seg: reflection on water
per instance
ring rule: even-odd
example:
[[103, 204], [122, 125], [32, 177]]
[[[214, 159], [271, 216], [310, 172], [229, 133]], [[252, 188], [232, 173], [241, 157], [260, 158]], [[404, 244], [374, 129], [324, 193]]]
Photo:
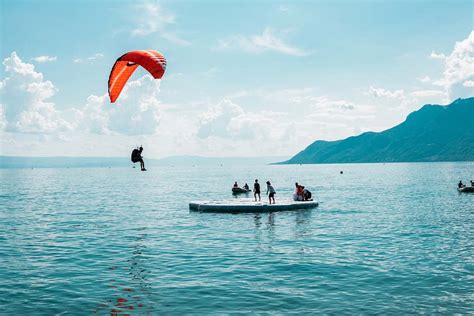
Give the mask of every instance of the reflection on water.
[[131, 256], [123, 262], [125, 266], [113, 265], [107, 269], [116, 277], [110, 280], [109, 287], [113, 290], [111, 299], [108, 299], [106, 304], [102, 303], [93, 312], [102, 314], [108, 309], [111, 316], [149, 313], [156, 312], [153, 307], [147, 304], [151, 299], [151, 292], [152, 286], [148, 278], [150, 272], [145, 268], [150, 264], [146, 261], [150, 259], [145, 255], [147, 246], [146, 245], [147, 234], [142, 233], [132, 239], [129, 251], [123, 251], [122, 254], [126, 257], [127, 253]]
[[[295, 217], [295, 230], [294, 228], [295, 235], [295, 239], [302, 239], [308, 235], [311, 231], [311, 221], [312, 217], [311, 214], [312, 210], [301, 210], [299, 211], [294, 213]], [[315, 212], [317, 212], [317, 209], [315, 209]]]
[[[277, 235], [276, 231], [277, 227], [276, 222], [278, 217], [287, 217], [289, 216], [294, 218], [294, 236], [295, 240], [303, 239], [310, 234], [311, 228], [311, 219], [312, 217], [311, 212], [314, 210], [296, 210], [298, 211], [280, 212], [258, 213], [253, 215], [254, 226], [254, 236], [256, 243], [256, 252], [270, 251]], [[302, 253], [305, 250], [301, 249]]]

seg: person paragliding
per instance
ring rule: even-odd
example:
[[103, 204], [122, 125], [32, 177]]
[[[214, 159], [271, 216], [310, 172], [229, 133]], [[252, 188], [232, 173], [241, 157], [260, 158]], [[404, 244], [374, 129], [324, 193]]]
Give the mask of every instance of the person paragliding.
[[[126, 85], [128, 80], [139, 66], [143, 68], [155, 79], [161, 79], [165, 73], [167, 61], [164, 55], [157, 51], [149, 49], [147, 50], [138, 50], [125, 53], [116, 60], [110, 72], [108, 83], [108, 92], [111, 103], [115, 103]], [[143, 158], [141, 154], [144, 148], [140, 146], [132, 151], [131, 160], [133, 163], [140, 162], [141, 170], [146, 171], [144, 164]]]
[[141, 155], [143, 148], [141, 145], [139, 148], [135, 148], [132, 152], [131, 157], [131, 161], [134, 163], [140, 162], [141, 171], [146, 171], [144, 163], [143, 158]]

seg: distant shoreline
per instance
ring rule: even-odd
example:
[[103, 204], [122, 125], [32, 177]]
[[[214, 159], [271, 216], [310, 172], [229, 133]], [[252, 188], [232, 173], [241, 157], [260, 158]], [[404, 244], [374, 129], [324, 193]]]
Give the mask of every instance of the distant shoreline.
[[[411, 161], [369, 162], [340, 162], [318, 163], [303, 163], [271, 162], [277, 160], [270, 157], [228, 157], [224, 158], [210, 157], [197, 157], [188, 156], [184, 157], [170, 157], [159, 159], [150, 158], [145, 160], [147, 166], [154, 167], [178, 167], [182, 166], [197, 167], [228, 166], [269, 165], [273, 166], [302, 165], [347, 165], [386, 164], [441, 163], [474, 163], [474, 160], [442, 161]], [[38, 169], [99, 168], [131, 168], [134, 166], [128, 157], [62, 157], [58, 156], [52, 157], [35, 157], [13, 156], [0, 156], [0, 169]]]
[[[0, 169], [15, 169], [38, 168], [105, 168], [118, 167], [131, 168], [133, 165], [129, 157], [74, 157], [62, 156], [40, 157], [10, 156], [0, 156]], [[190, 156], [172, 156], [159, 159], [153, 158], [148, 158], [144, 157], [146, 166], [204, 166], [227, 165], [254, 165], [256, 164], [267, 165], [276, 161], [289, 158], [280, 156], [268, 157], [212, 157]]]
[[457, 160], [447, 161], [442, 160], [438, 161], [384, 161], [362, 162], [333, 162], [311, 163], [302, 163], [284, 162], [280, 162], [272, 163], [269, 165], [322, 165], [351, 164], [392, 164], [415, 163], [449, 163], [470, 162], [474, 162], [474, 160]]

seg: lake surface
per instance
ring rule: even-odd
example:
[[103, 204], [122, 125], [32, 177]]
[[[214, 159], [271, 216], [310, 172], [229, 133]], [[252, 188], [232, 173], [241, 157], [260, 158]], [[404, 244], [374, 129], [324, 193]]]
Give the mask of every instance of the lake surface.
[[[449, 314], [474, 314], [474, 194], [458, 193], [456, 187], [458, 180], [474, 180], [474, 163], [415, 163], [411, 164], [375, 164], [288, 166], [155, 167], [145, 173], [133, 168], [32, 169], [0, 170], [0, 315], [22, 315], [154, 314], [270, 313], [395, 314], [432, 313]], [[262, 182], [270, 178], [277, 192], [276, 199], [291, 196], [295, 180], [307, 186], [321, 203], [317, 209], [267, 214], [210, 214], [189, 212], [188, 201], [215, 198], [232, 198], [230, 191], [233, 181], [252, 183], [256, 177]]]

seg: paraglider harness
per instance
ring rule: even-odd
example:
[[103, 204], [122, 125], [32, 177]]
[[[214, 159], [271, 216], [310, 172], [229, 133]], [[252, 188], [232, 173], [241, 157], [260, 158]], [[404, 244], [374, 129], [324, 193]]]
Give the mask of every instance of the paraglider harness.
[[[134, 163], [136, 163], [142, 160], [142, 158], [141, 153], [139, 148], [138, 147], [132, 151], [131, 157], [131, 161]], [[140, 148], [142, 148], [141, 146]]]

